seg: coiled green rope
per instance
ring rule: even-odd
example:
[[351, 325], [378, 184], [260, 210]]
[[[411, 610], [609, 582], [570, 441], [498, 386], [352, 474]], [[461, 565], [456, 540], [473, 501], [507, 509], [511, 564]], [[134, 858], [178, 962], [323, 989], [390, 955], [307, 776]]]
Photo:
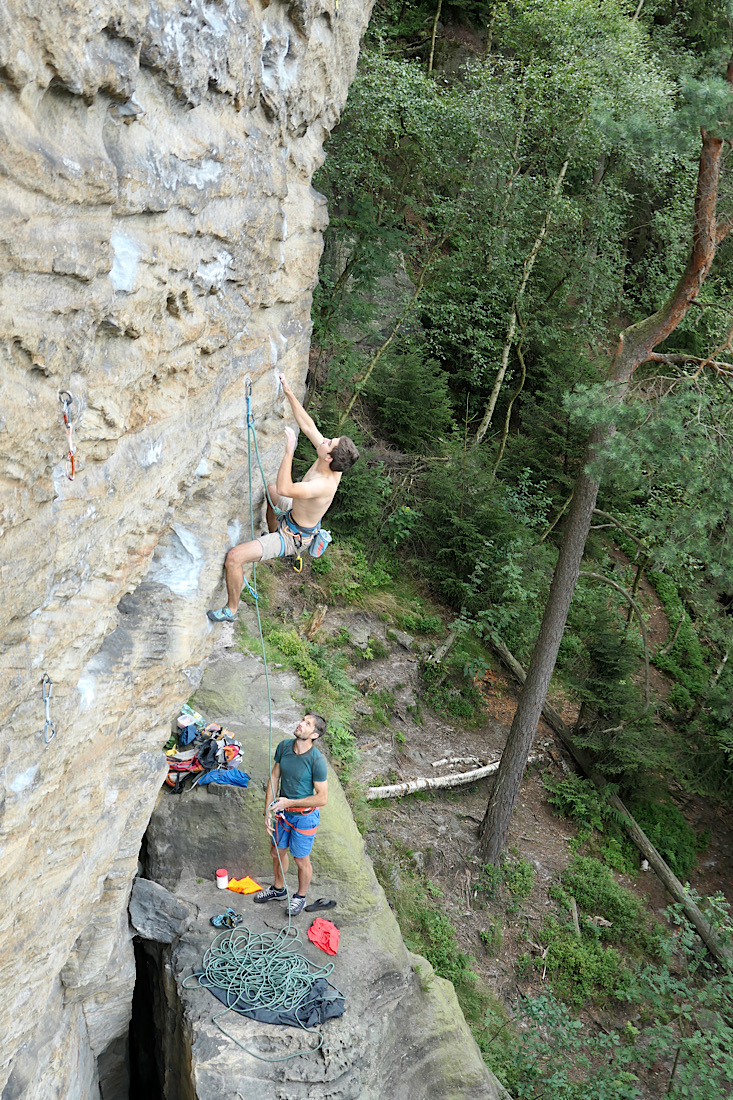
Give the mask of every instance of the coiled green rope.
[[[301, 942], [299, 933], [289, 925], [278, 932], [257, 934], [246, 928], [221, 933], [214, 941], [204, 956], [203, 969], [199, 974], [189, 975], [182, 984], [189, 989], [192, 978], [201, 986], [215, 985], [226, 992], [226, 1008], [211, 1017], [222, 1032], [250, 1055], [267, 1062], [282, 1062], [320, 1049], [323, 1044], [323, 1034], [307, 1026], [298, 1018], [298, 1009], [308, 1001], [315, 981], [330, 976], [334, 963], [318, 966], [295, 950]], [[266, 1057], [248, 1048], [220, 1023], [221, 1016], [236, 1010], [240, 997], [251, 1007], [293, 1012], [303, 1030], [318, 1037], [317, 1044], [304, 1050], [278, 1057]]]

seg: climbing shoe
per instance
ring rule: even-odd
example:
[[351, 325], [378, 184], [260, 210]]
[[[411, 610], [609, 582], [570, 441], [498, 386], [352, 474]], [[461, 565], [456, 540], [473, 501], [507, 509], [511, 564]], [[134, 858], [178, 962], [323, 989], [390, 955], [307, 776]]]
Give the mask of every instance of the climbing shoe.
[[296, 894], [293, 894], [291, 898], [287, 911], [289, 916], [298, 916], [303, 910], [305, 908], [306, 898]]
[[226, 928], [233, 929], [242, 923], [243, 917], [231, 908], [228, 908], [224, 913], [216, 915], [210, 919], [210, 923], [217, 928]]
[[285, 887], [278, 889], [273, 885], [259, 891], [254, 896], [253, 901], [258, 904], [266, 903], [272, 900], [281, 900], [287, 897], [287, 891]]
[[210, 621], [219, 623], [224, 622], [233, 622], [236, 617], [236, 613], [232, 612], [227, 605], [219, 609], [207, 611], [207, 616]]

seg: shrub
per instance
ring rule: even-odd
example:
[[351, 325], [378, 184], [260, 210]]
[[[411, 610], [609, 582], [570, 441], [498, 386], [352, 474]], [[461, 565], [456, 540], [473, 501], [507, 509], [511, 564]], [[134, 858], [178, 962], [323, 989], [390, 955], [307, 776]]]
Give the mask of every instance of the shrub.
[[555, 918], [548, 918], [538, 934], [539, 940], [547, 949], [543, 956], [534, 960], [535, 969], [542, 970], [545, 966], [553, 982], [553, 987], [566, 1001], [577, 1006], [587, 1000], [610, 996], [620, 999], [631, 984], [631, 975], [618, 952], [614, 948], [606, 947], [594, 939], [583, 937], [578, 939], [571, 927], [560, 925]]
[[695, 831], [687, 822], [678, 807], [668, 799], [663, 801], [633, 803], [631, 809], [638, 823], [653, 844], [678, 877], [685, 880], [696, 863], [699, 850], [706, 845], [700, 842]]
[[652, 948], [656, 942], [651, 923], [642, 903], [629, 891], [618, 884], [609, 870], [598, 860], [592, 857], [576, 857], [560, 876], [560, 885], [554, 885], [551, 889], [551, 895], [570, 908], [570, 897], [574, 897], [581, 912], [593, 916], [601, 916], [612, 924], [610, 928], [601, 927], [597, 933], [600, 938], [628, 946], [634, 945], [646, 949]]

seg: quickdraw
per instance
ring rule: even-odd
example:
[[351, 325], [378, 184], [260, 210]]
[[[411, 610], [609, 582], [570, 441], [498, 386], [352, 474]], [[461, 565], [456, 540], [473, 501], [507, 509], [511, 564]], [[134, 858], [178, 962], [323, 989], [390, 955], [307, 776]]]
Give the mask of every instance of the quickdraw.
[[52, 680], [45, 672], [42, 679], [42, 695], [45, 711], [45, 719], [43, 735], [45, 744], [48, 745], [52, 741], [56, 734], [56, 730], [51, 718], [50, 711], [50, 702], [53, 685]]
[[71, 411], [73, 400], [71, 394], [67, 391], [63, 391], [59, 393], [59, 400], [62, 405], [62, 412], [63, 422], [66, 430], [68, 443], [68, 449], [66, 459], [66, 473], [68, 480], [73, 481], [75, 476], [75, 448], [73, 444], [73, 427], [71, 419]]

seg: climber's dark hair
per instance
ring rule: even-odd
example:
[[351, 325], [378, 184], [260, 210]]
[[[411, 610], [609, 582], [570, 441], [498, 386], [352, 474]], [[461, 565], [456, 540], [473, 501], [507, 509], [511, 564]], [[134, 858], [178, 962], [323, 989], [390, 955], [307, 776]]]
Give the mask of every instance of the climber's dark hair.
[[327, 724], [325, 718], [321, 715], [315, 712], [308, 712], [306, 713], [315, 719], [315, 731], [318, 735], [320, 737], [324, 736], [327, 732]]
[[360, 456], [359, 452], [353, 441], [349, 437], [342, 436], [337, 444], [330, 453], [331, 457], [330, 467], [332, 471], [339, 472], [345, 472], [351, 469]]

